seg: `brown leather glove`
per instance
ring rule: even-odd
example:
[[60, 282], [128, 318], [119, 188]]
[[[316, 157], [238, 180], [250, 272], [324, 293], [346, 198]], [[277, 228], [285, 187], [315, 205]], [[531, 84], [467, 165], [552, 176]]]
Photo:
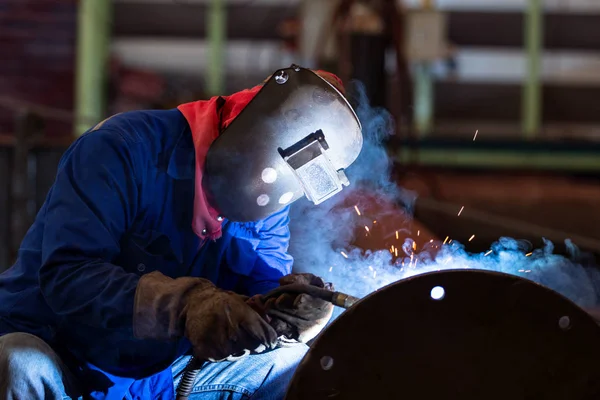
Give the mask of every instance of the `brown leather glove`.
[[275, 347], [277, 340], [277, 333], [264, 319], [245, 302], [246, 298], [237, 294], [219, 289], [208, 280], [188, 277], [172, 279], [156, 271], [141, 277], [136, 290], [133, 327], [135, 337], [142, 339], [169, 340], [184, 336], [192, 343], [194, 356], [200, 360], [220, 361], [247, 351], [261, 352]]
[[[332, 315], [334, 306], [329, 302], [313, 297], [307, 294], [294, 295], [292, 294], [283, 294], [275, 299], [269, 299], [266, 304], [266, 312], [271, 318], [271, 326], [274, 328], [278, 335], [304, 343], [313, 339], [326, 325]], [[324, 282], [322, 278], [308, 273], [301, 274], [290, 274], [280, 279], [280, 286], [296, 283], [301, 284], [306, 284], [328, 289], [333, 291], [333, 286]]]

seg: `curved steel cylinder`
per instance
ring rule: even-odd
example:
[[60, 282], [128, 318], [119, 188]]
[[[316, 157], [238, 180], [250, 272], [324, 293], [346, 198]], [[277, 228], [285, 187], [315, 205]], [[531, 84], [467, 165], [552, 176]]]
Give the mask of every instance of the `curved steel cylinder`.
[[600, 328], [588, 314], [559, 294], [538, 284], [512, 275], [476, 270], [452, 270], [425, 274], [392, 284], [364, 298], [334, 321], [316, 340], [296, 371], [286, 396], [286, 400], [377, 399], [459, 399], [463, 400], [550, 399], [588, 400], [600, 398]]

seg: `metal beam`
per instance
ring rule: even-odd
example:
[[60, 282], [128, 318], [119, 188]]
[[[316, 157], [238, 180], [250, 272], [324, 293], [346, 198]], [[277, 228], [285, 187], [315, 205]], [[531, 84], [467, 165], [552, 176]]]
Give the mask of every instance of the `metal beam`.
[[[438, 148], [419, 148], [418, 153], [419, 164], [424, 166], [470, 168], [485, 168], [509, 170], [536, 170], [582, 172], [600, 172], [600, 153], [564, 152], [516, 151], [509, 149], [500, 151], [492, 150], [478, 150]], [[399, 165], [404, 160], [409, 159], [411, 149], [404, 147], [396, 151], [393, 157]]]
[[78, 14], [77, 54], [76, 67], [76, 87], [75, 104], [76, 120], [74, 126], [74, 132], [76, 136], [83, 134], [90, 126], [89, 120], [94, 119], [100, 122], [104, 116], [105, 110], [107, 74], [107, 69], [110, 46], [112, 1], [104, 0], [80, 0]]
[[[114, 3], [114, 23], [113, 32], [116, 37], [158, 37], [191, 38], [205, 37], [207, 31], [206, 18], [210, 4], [194, 2], [164, 3], [149, 0], [145, 1]], [[514, 48], [523, 46], [523, 12], [514, 12], [448, 11], [448, 33], [450, 41], [460, 47], [499, 47]], [[254, 3], [250, 1], [242, 4], [231, 2], [226, 5], [227, 25], [227, 37], [231, 40], [239, 39], [278, 40], [277, 27], [280, 21], [298, 15], [298, 7], [297, 3], [269, 4]], [[585, 50], [596, 51], [600, 46], [600, 13], [578, 13], [551, 11], [545, 14], [544, 23], [544, 43], [546, 49]], [[485, 26], [487, 29], [476, 29], [477, 26]]]
[[209, 55], [209, 59], [208, 72], [206, 80], [206, 91], [209, 96], [215, 96], [224, 94], [225, 59], [226, 33], [227, 26], [226, 21], [226, 9], [224, 0], [211, 0], [209, 12], [207, 16], [207, 25], [208, 29], [207, 34], [210, 48]]
[[534, 139], [541, 129], [542, 114], [541, 77], [542, 42], [543, 28], [543, 15], [542, 0], [528, 0], [525, 20], [524, 33], [525, 50], [527, 59], [527, 67], [522, 96], [522, 128], [526, 139]]
[[[514, 83], [437, 81], [435, 85], [435, 108], [437, 121], [447, 120], [498, 121], [511, 121], [518, 122], [521, 114], [520, 99], [522, 92], [521, 85]], [[542, 115], [545, 123], [575, 123], [580, 124], [600, 122], [600, 115], [596, 106], [597, 100], [600, 96], [600, 86], [586, 85], [576, 85], [570, 86], [558, 83], [547, 83], [543, 85], [541, 96], [543, 100]]]
[[416, 130], [420, 136], [425, 136], [432, 132], [434, 123], [434, 79], [431, 70], [431, 64], [428, 62], [422, 62], [415, 65], [414, 74], [414, 122]]

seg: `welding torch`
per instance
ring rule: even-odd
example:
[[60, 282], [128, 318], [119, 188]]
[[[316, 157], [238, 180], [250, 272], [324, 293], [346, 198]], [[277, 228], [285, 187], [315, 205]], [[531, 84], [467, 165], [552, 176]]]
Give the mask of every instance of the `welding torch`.
[[[260, 298], [265, 302], [270, 299], [276, 298], [284, 294], [307, 294], [313, 297], [329, 302], [334, 305], [345, 309], [349, 308], [361, 299], [341, 292], [328, 290], [328, 289], [306, 284], [290, 284], [280, 286], [272, 290]], [[177, 388], [177, 395], [176, 400], [187, 400], [192, 390], [196, 378], [205, 360], [197, 360], [193, 356], [188, 364], [180, 382]]]

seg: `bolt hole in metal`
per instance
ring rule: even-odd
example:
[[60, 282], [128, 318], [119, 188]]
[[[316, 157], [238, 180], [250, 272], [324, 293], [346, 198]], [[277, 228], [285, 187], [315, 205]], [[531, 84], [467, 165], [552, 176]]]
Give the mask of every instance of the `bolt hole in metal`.
[[443, 287], [439, 286], [436, 286], [431, 289], [430, 295], [433, 300], [442, 300], [445, 296], [445, 290]]
[[570, 316], [563, 316], [559, 319], [558, 323], [560, 328], [564, 331], [566, 331], [570, 329], [571, 327], [571, 321], [569, 317]]
[[329, 370], [333, 367], [334, 361], [332, 357], [328, 356], [323, 356], [320, 360], [320, 364], [323, 370]]

